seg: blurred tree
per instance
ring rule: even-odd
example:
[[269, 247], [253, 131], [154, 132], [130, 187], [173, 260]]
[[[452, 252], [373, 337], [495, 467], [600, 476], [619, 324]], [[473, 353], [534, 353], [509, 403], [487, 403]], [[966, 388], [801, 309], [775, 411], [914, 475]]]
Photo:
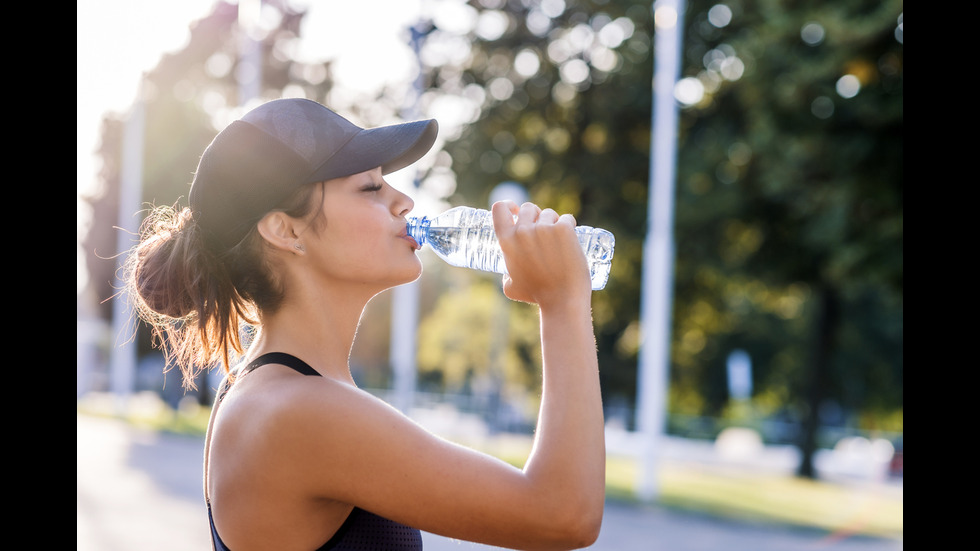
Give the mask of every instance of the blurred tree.
[[[470, 41], [458, 42], [451, 31], [440, 30], [438, 17], [423, 50], [433, 85], [441, 94], [471, 98], [483, 114], [446, 146], [459, 181], [453, 202], [485, 205], [492, 187], [508, 179], [525, 185], [533, 202], [575, 214], [580, 223], [610, 229], [617, 237], [616, 257], [607, 290], [592, 296], [603, 382], [607, 393], [633, 399], [636, 377], [636, 331], [626, 330], [637, 321], [642, 241], [644, 232], [648, 170], [651, 65], [649, 59], [650, 34], [643, 29], [652, 25], [648, 6], [623, 1], [606, 3], [512, 2], [486, 0], [469, 4], [480, 12]], [[440, 49], [453, 51], [454, 55], [438, 55]]]
[[[705, 415], [721, 415], [728, 401], [725, 361], [732, 348], [746, 349], [753, 357], [753, 375], [759, 406], [802, 422], [800, 475], [812, 476], [820, 408], [831, 401], [852, 412], [893, 411], [902, 409], [902, 171], [903, 137], [901, 1], [849, 1], [809, 2], [733, 0], [687, 2], [683, 75], [675, 94], [683, 107], [680, 132], [676, 226], [677, 255], [671, 376], [671, 411]], [[474, 98], [482, 112], [447, 148], [460, 181], [455, 202], [481, 203], [500, 180], [523, 182], [535, 202], [575, 214], [582, 223], [606, 227], [617, 235], [617, 251], [609, 287], [593, 297], [604, 394], [634, 397], [641, 256], [646, 220], [653, 29], [650, 5], [621, 0], [565, 1], [470, 0], [478, 22], [464, 51], [431, 64], [430, 81], [444, 93]], [[442, 36], [437, 18], [429, 39], [438, 45]]]
[[[142, 200], [146, 206], [172, 205], [185, 206], [190, 185], [201, 153], [224, 123], [237, 116], [239, 105], [236, 71], [241, 33], [237, 27], [238, 5], [219, 1], [210, 15], [191, 25], [189, 42], [183, 50], [164, 56], [155, 68], [143, 77], [143, 90], [146, 112]], [[107, 114], [104, 118], [99, 154], [103, 162], [99, 190], [85, 199], [91, 204], [94, 222], [84, 240], [87, 267], [96, 296], [102, 301], [100, 313], [107, 320], [111, 318], [111, 301], [105, 300], [115, 294], [116, 242], [123, 126], [126, 115]], [[292, 61], [288, 53], [297, 39], [304, 12], [295, 11], [286, 0], [264, 0], [263, 15], [257, 32], [262, 50], [262, 94], [267, 99], [282, 96], [284, 90], [322, 100], [332, 86], [329, 64], [310, 66]], [[136, 333], [140, 357], [151, 351], [150, 334], [142, 328]], [[210, 403], [208, 397], [202, 393], [202, 403]]]
[[[715, 338], [727, 348], [744, 347], [757, 350], [760, 358], [777, 354], [779, 362], [761, 362], [758, 378], [763, 388], [776, 381], [791, 387], [788, 404], [802, 421], [800, 475], [815, 477], [812, 458], [818, 442], [821, 409], [830, 400], [852, 411], [902, 409], [903, 185], [902, 1], [690, 3], [684, 84], [704, 90], [690, 97], [684, 114], [680, 158], [677, 225], [678, 243], [700, 242], [710, 248], [678, 265], [678, 296], [710, 295], [736, 317]], [[697, 274], [709, 267], [750, 278], [754, 291], [725, 281], [723, 289], [706, 289]], [[773, 327], [762, 318], [772, 315], [764, 303], [775, 300], [778, 314], [792, 313], [785, 328]], [[793, 313], [780, 307], [780, 302], [803, 305]], [[754, 328], [767, 326], [776, 331], [752, 334]]]
[[[418, 361], [421, 379], [430, 381], [451, 392], [470, 393], [476, 379], [491, 379], [521, 388], [535, 388], [540, 385], [540, 342], [537, 327], [537, 313], [535, 309], [517, 307], [504, 297], [500, 289], [499, 277], [480, 274], [469, 278], [467, 285], [453, 286], [439, 296], [430, 315], [426, 316], [419, 328], [419, 354]], [[505, 348], [500, 344], [506, 341], [510, 345]]]

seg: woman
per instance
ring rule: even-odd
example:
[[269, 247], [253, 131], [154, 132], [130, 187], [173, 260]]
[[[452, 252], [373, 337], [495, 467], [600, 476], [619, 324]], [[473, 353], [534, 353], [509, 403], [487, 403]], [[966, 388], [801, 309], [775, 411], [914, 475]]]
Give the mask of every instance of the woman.
[[[453, 538], [521, 549], [568, 549], [590, 545], [598, 535], [604, 500], [604, 438], [596, 352], [590, 313], [591, 286], [587, 264], [575, 238], [573, 217], [525, 203], [500, 202], [492, 206], [494, 223], [510, 274], [502, 279], [508, 298], [539, 305], [543, 359], [543, 393], [534, 446], [523, 470], [434, 436], [379, 399], [355, 387], [347, 361], [363, 309], [376, 293], [420, 277], [418, 246], [406, 233], [406, 217], [413, 200], [388, 185], [383, 175], [413, 163], [431, 148], [438, 128], [433, 120], [363, 130], [314, 101], [286, 98], [261, 105], [219, 133], [203, 154], [190, 193], [188, 210], [158, 209], [145, 221], [142, 240], [131, 257], [130, 284], [142, 317], [150, 322], [188, 381], [199, 367], [222, 363], [228, 373], [213, 407], [205, 449], [205, 495], [216, 550], [421, 549], [420, 529]], [[242, 324], [256, 328], [246, 348], [238, 336]]]

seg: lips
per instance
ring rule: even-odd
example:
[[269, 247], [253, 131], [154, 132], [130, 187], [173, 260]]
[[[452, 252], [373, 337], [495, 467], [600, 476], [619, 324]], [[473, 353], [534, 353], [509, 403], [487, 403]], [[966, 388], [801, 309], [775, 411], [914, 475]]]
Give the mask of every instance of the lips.
[[422, 248], [413, 237], [408, 235], [407, 226], [402, 228], [397, 236], [410, 242], [415, 250], [419, 250]]

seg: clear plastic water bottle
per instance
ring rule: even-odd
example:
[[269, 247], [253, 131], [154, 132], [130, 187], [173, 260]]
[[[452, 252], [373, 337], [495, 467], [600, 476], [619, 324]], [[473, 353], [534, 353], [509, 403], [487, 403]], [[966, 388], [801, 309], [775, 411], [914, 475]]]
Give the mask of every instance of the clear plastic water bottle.
[[[504, 274], [507, 270], [494, 230], [491, 211], [463, 206], [453, 208], [431, 219], [427, 217], [408, 217], [407, 232], [421, 246], [428, 245], [450, 265]], [[604, 288], [608, 280], [615, 243], [614, 235], [607, 230], [585, 226], [577, 226], [576, 231], [590, 268], [593, 290], [600, 290]]]

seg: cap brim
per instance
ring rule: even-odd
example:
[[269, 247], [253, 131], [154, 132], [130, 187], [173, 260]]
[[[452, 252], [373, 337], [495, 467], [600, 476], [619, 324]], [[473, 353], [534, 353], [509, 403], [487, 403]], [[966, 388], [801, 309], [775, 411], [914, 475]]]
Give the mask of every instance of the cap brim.
[[430, 119], [362, 130], [352, 138], [329, 159], [315, 169], [309, 180], [311, 183], [343, 177], [380, 167], [385, 175], [406, 167], [417, 161], [429, 151], [434, 144], [438, 131], [438, 122]]

